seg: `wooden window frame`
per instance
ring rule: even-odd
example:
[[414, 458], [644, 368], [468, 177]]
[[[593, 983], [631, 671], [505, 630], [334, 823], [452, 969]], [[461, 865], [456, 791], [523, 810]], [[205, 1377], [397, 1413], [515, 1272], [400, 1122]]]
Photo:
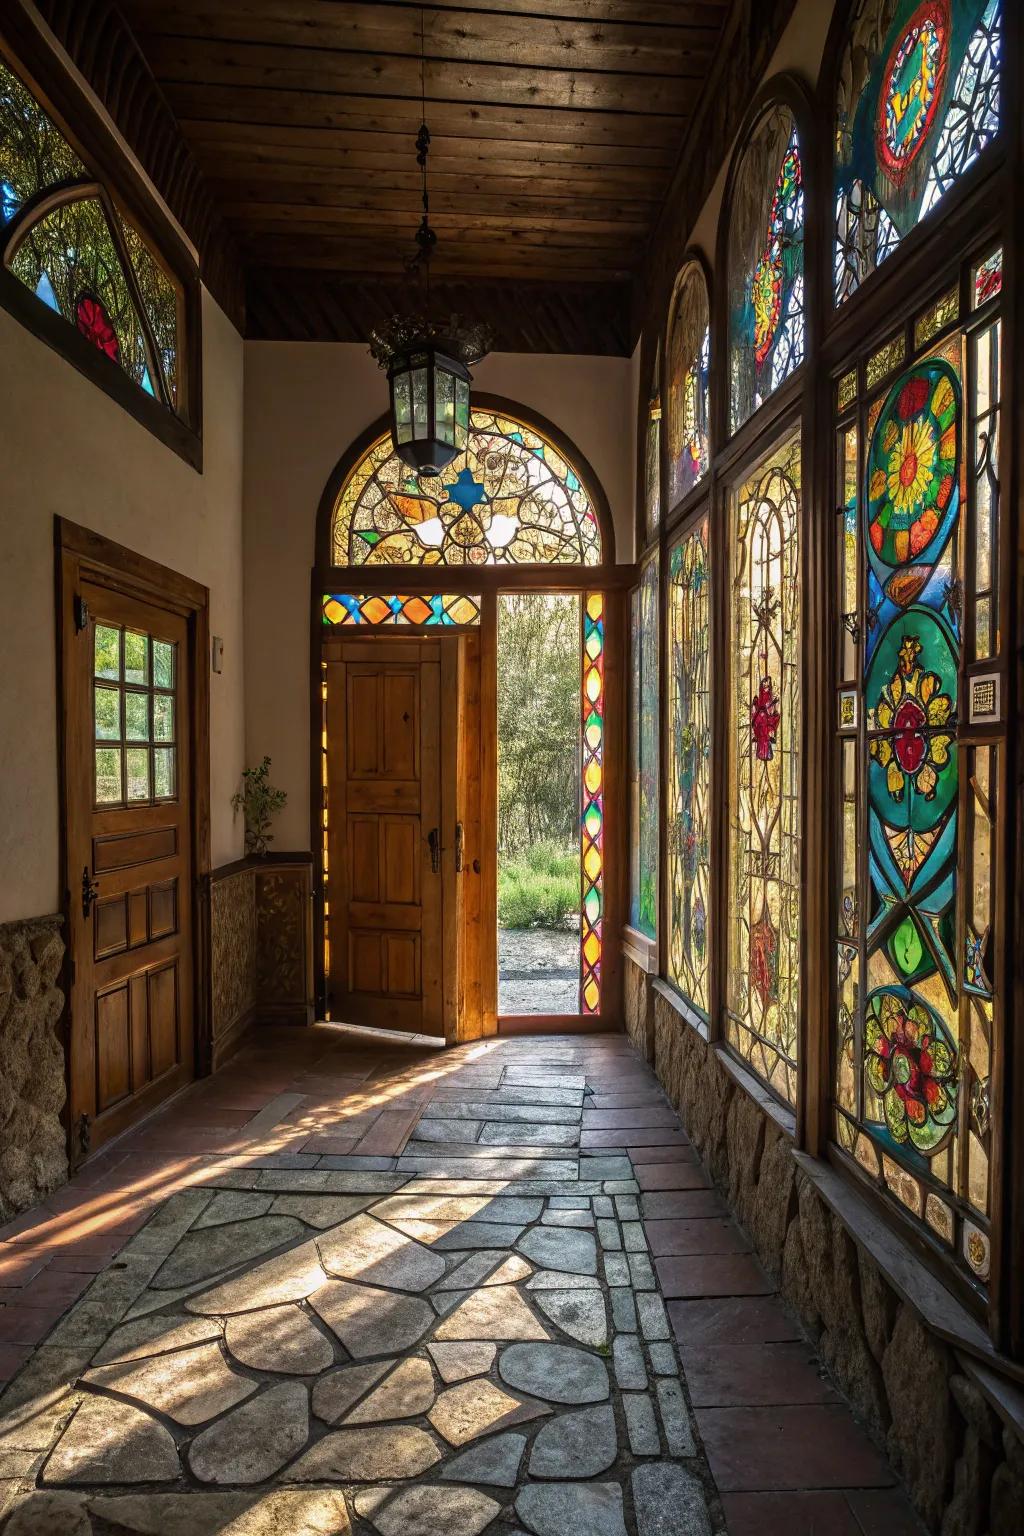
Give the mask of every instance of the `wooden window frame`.
[[[177, 408], [147, 394], [119, 365], [102, 354], [66, 318], [50, 309], [0, 262], [0, 306], [84, 375], [152, 434], [200, 473], [203, 467], [201, 290], [198, 266], [190, 248], [151, 191], [145, 177], [126, 154], [115, 131], [101, 113], [76, 75], [63, 63], [17, 5], [12, 5], [0, 24], [0, 57], [20, 78], [87, 168], [85, 185], [94, 185], [105, 206], [120, 208], [143, 239], [155, 261], [166, 269], [179, 289], [177, 355]], [[133, 288], [131, 263], [126, 266], [128, 286]]]

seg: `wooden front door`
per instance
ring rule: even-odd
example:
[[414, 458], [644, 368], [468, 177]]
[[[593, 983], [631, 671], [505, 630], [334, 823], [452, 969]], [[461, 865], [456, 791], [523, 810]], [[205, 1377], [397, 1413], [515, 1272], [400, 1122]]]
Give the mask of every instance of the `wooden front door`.
[[327, 837], [326, 906], [328, 1011], [333, 1020], [457, 1038], [460, 1011], [459, 960], [462, 909], [460, 880], [466, 857], [466, 828], [459, 818], [459, 769], [460, 681], [464, 676], [465, 636], [392, 638], [332, 640], [325, 649], [326, 687]]
[[190, 1080], [194, 1076], [192, 859], [193, 853], [188, 623], [182, 615], [83, 579], [73, 597], [73, 632], [65, 637], [65, 741], [70, 937], [72, 968], [69, 1078], [72, 1157], [76, 1162]]

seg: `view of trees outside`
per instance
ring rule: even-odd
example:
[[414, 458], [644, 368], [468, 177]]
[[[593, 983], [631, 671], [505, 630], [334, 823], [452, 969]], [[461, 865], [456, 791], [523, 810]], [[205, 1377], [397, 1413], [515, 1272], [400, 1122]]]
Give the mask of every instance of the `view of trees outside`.
[[501, 595], [498, 606], [498, 766], [499, 924], [502, 928], [536, 928], [578, 931], [580, 895], [579, 835], [580, 795], [580, 599], [576, 594], [525, 593]]

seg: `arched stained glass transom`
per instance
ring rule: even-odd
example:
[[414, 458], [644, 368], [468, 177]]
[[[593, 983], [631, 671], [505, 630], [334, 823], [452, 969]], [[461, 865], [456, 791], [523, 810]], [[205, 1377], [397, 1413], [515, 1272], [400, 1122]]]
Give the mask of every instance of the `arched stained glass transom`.
[[337, 498], [331, 524], [331, 551], [334, 565], [447, 565], [600, 564], [603, 555], [601, 531], [596, 508], [580, 474], [551, 440], [535, 427], [500, 410], [472, 409], [468, 447], [437, 477], [417, 476], [395, 454], [389, 433], [381, 436], [351, 470]]
[[1000, 115], [1002, 0], [859, 0], [851, 20], [839, 70], [836, 106], [834, 295], [837, 306], [849, 298], [973, 163], [998, 132]]
[[668, 486], [670, 506], [676, 506], [707, 472], [709, 460], [708, 422], [709, 418], [710, 326], [707, 287], [702, 269], [695, 261], [685, 267], [678, 280], [670, 317], [667, 357], [668, 363]]
[[792, 112], [782, 104], [771, 107], [754, 129], [734, 181], [729, 234], [730, 428], [735, 431], [803, 361], [805, 348], [804, 291], [804, 180], [800, 145]]

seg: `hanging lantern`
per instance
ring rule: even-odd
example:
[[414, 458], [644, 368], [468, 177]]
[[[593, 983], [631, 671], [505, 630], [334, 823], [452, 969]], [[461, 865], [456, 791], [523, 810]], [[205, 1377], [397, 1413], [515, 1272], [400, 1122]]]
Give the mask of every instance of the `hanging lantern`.
[[[390, 392], [391, 436], [396, 453], [417, 475], [437, 476], [467, 447], [470, 417], [470, 365], [483, 358], [491, 342], [486, 325], [463, 326], [457, 314], [440, 323], [422, 315], [395, 316], [384, 326], [371, 332], [371, 353], [388, 373]], [[438, 239], [430, 225], [427, 169], [430, 135], [425, 119], [425, 64], [421, 7], [421, 93], [424, 115], [415, 143], [422, 184], [422, 219], [415, 236], [416, 251], [407, 265], [407, 275], [423, 282], [420, 298], [430, 304], [430, 264]]]

